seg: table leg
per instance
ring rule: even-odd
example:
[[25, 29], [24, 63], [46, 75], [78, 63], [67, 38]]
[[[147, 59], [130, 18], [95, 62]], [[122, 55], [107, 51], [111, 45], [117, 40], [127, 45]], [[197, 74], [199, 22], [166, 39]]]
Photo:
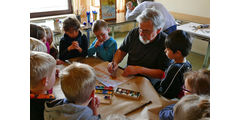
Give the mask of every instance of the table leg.
[[210, 40], [208, 43], [206, 54], [204, 59], [203, 66], [201, 67], [206, 68], [207, 68], [208, 61], [210, 54]]

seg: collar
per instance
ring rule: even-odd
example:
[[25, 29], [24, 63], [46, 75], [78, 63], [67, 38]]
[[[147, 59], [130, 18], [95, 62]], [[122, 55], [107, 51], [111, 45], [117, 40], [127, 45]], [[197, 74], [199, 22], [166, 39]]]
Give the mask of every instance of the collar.
[[38, 94], [30, 93], [30, 99], [55, 99], [55, 96], [52, 94]]

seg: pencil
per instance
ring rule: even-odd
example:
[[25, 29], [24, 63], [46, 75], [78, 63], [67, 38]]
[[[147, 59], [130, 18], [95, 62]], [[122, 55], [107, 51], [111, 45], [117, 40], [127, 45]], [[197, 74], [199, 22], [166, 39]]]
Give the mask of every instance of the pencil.
[[129, 114], [135, 111], [148, 105], [152, 103], [152, 101], [149, 101], [145, 103], [134, 109], [124, 114], [125, 115]]

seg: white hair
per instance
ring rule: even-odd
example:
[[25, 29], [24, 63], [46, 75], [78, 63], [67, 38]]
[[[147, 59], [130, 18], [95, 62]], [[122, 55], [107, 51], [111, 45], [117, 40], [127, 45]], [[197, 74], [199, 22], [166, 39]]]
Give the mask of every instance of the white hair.
[[30, 50], [32, 51], [36, 51], [43, 52], [47, 53], [47, 48], [45, 44], [41, 41], [35, 38], [31, 37], [30, 38]]
[[68, 66], [60, 72], [61, 87], [63, 92], [68, 100], [71, 101], [77, 102], [81, 104], [87, 101], [90, 97], [92, 90], [94, 90], [96, 82], [96, 76], [93, 68], [90, 66], [89, 65], [75, 62]]
[[155, 29], [160, 29], [161, 27], [161, 32], [165, 24], [165, 19], [161, 12], [157, 10], [154, 8], [146, 8], [136, 19], [139, 23], [144, 22], [151, 20]]
[[31, 89], [35, 88], [44, 77], [50, 77], [54, 71], [54, 69], [56, 66], [56, 61], [52, 56], [48, 54], [43, 52], [31, 51], [30, 54], [30, 87]]
[[174, 107], [174, 120], [198, 120], [208, 118], [210, 117], [210, 105], [209, 96], [203, 95], [199, 95], [201, 96], [194, 94], [190, 95], [187, 95], [182, 98]]

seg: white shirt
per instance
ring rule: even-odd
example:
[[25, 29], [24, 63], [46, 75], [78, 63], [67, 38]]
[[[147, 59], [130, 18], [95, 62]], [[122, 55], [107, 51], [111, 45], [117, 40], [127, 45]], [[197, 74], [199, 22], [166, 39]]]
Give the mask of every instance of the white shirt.
[[145, 1], [135, 7], [133, 11], [132, 11], [128, 9], [127, 8], [126, 16], [126, 20], [135, 20], [139, 14], [140, 15], [146, 8], [152, 8], [154, 7], [155, 9], [160, 11], [164, 17], [166, 22], [165, 23], [165, 27], [164, 25], [163, 30], [165, 30], [170, 27], [174, 25], [176, 25], [174, 17], [173, 17], [161, 3], [157, 2], [147, 1]]

